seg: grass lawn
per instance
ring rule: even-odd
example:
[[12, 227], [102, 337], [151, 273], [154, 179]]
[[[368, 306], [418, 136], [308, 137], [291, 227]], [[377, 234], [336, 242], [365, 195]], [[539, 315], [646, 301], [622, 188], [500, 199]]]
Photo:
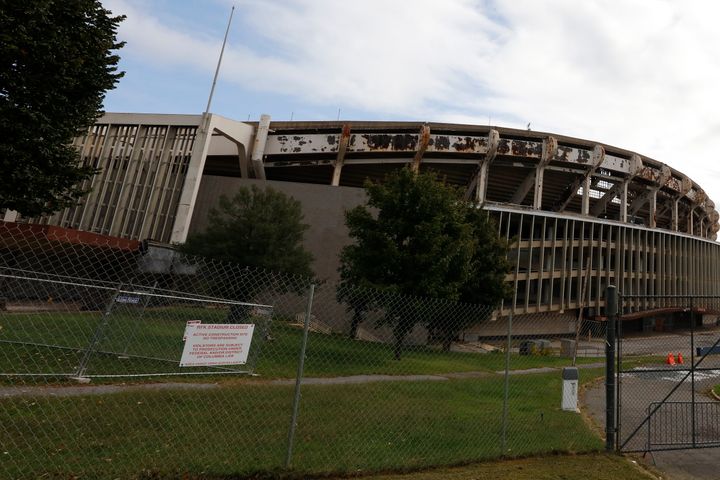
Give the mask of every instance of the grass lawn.
[[[178, 390], [127, 392], [109, 395], [70, 397], [19, 397], [0, 400], [0, 451], [4, 458], [0, 468], [4, 478], [35, 478], [44, 474], [67, 478], [70, 474], [93, 478], [126, 478], [145, 472], [173, 475], [185, 473], [212, 476], [278, 471], [284, 463], [293, 387], [243, 383], [222, 385], [205, 391]], [[346, 474], [455, 464], [507, 456], [522, 456], [555, 452], [587, 452], [602, 449], [602, 441], [590, 431], [579, 414], [559, 410], [560, 376], [556, 372], [512, 376], [510, 382], [508, 425], [505, 452], [501, 447], [503, 378], [498, 376], [460, 380], [303, 386], [292, 468], [297, 473], [341, 472]]]
[[[182, 337], [186, 320], [198, 319], [206, 323], [223, 322], [228, 314], [221, 309], [183, 308], [150, 308], [140, 315], [129, 306], [116, 308], [107, 319], [98, 312], [76, 313], [53, 312], [37, 313], [0, 313], [0, 373], [52, 373], [62, 375], [74, 372], [97, 331], [102, 333], [87, 368], [86, 375], [196, 372], [201, 370], [178, 367], [183, 345]], [[505, 356], [501, 353], [485, 354], [444, 352], [428, 347], [408, 347], [401, 361], [394, 360], [390, 345], [349, 339], [343, 336], [311, 333], [308, 342], [305, 370], [306, 376], [321, 377], [367, 374], [434, 374], [475, 371], [494, 372], [504, 370]], [[302, 331], [277, 318], [270, 326], [271, 341], [265, 341], [260, 332], [262, 323], [258, 323], [250, 357], [259, 354], [254, 370], [264, 378], [291, 378], [295, 376]], [[511, 369], [569, 366], [570, 359], [564, 357], [531, 355], [523, 356], [512, 354]], [[579, 363], [591, 363], [603, 360], [595, 358], [578, 358]], [[127, 353], [129, 358], [119, 359], [118, 354]], [[128, 380], [122, 379], [101, 379], [106, 382]], [[39, 380], [47, 383], [47, 377]]]

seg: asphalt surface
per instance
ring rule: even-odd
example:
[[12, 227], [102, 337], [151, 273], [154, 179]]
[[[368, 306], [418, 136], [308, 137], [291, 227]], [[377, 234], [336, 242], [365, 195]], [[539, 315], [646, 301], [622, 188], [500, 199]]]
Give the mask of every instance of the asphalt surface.
[[[620, 426], [619, 437], [625, 451], [646, 451], [649, 439], [652, 452], [641, 455], [643, 460], [664, 472], [673, 480], [701, 480], [720, 479], [720, 448], [691, 448], [692, 436], [692, 416], [689, 403], [693, 397], [692, 382], [686, 370], [689, 361], [684, 365], [653, 365], [622, 374], [620, 385]], [[716, 444], [720, 438], [720, 404], [709, 392], [713, 385], [720, 384], [720, 369], [698, 372], [695, 376], [696, 424], [696, 444]], [[583, 405], [590, 416], [604, 429], [605, 421], [605, 382], [598, 382], [584, 392]], [[681, 349], [688, 342], [686, 335], [649, 339], [645, 345], [641, 339], [635, 339], [636, 345], [644, 353], [654, 349], [656, 354], [664, 353], [661, 349], [673, 345]], [[667, 397], [668, 402], [657, 409], [651, 423], [646, 420], [648, 411]], [[718, 362], [718, 356], [708, 357], [708, 366], [715, 366]], [[681, 450], [654, 451], [661, 448], [670, 448], [674, 446], [689, 447]], [[648, 369], [663, 369], [658, 372], [649, 372]]]

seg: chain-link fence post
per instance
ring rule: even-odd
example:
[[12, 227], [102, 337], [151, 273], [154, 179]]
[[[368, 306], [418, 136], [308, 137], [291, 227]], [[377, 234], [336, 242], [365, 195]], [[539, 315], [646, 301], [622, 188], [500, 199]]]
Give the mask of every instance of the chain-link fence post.
[[606, 342], [606, 451], [613, 451], [615, 448], [615, 362], [615, 324], [617, 317], [617, 290], [615, 285], [609, 285], [606, 291], [607, 327]]
[[693, 297], [689, 297], [690, 314], [691, 336], [690, 340], [691, 348], [691, 395], [691, 423], [692, 447], [696, 449], [696, 403], [695, 364], [695, 322], [696, 322], [694, 310], [694, 301]]
[[304, 320], [303, 333], [299, 357], [294, 394], [291, 419], [288, 434], [287, 451], [285, 461], [285, 468], [290, 468], [293, 446], [300, 400], [300, 391], [304, 368], [305, 355], [309, 330], [315, 288], [315, 284], [311, 284], [309, 288], [308, 301]]
[[615, 436], [618, 446], [622, 440], [622, 407], [623, 367], [622, 363], [623, 355], [623, 323], [622, 318], [623, 314], [624, 298], [622, 292], [617, 292], [616, 332], [616, 344], [617, 348], [616, 355], [616, 386], [615, 417], [616, 421], [615, 428]]
[[502, 426], [502, 437], [501, 442], [503, 456], [507, 450], [507, 427], [508, 407], [509, 385], [510, 358], [512, 335], [512, 314], [509, 314], [507, 322], [508, 322], [507, 329], [507, 342], [505, 360], [504, 385], [503, 405]]

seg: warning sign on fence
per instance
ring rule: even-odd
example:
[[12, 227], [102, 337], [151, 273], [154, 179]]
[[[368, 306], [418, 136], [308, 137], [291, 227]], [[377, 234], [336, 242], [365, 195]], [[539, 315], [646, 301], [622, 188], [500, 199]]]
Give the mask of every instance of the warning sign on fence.
[[185, 343], [180, 363], [181, 367], [240, 365], [246, 363], [252, 339], [255, 324], [211, 324], [193, 323], [187, 322], [185, 333]]

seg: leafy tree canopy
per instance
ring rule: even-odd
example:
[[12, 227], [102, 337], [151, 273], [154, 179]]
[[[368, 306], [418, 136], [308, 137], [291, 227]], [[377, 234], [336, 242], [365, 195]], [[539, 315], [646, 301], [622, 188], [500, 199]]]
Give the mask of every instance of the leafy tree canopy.
[[221, 195], [218, 208], [210, 210], [209, 225], [205, 232], [189, 236], [186, 243], [180, 247], [181, 251], [190, 254], [205, 256], [246, 266], [255, 267], [307, 277], [312, 275], [311, 264], [312, 256], [302, 245], [305, 232], [309, 226], [303, 223], [303, 216], [300, 202], [280, 192], [269, 187], [261, 189], [254, 185], [250, 189], [242, 187], [232, 199]]
[[[506, 242], [498, 236], [496, 228], [486, 212], [463, 200], [459, 190], [440, 181], [434, 173], [415, 174], [407, 167], [388, 176], [383, 183], [365, 185], [369, 201], [365, 204], [346, 212], [346, 223], [354, 243], [342, 249], [340, 272], [342, 281], [337, 298], [347, 303], [354, 312], [352, 335], [357, 329], [358, 313], [373, 306], [372, 294], [345, 293], [351, 285], [410, 295], [486, 304], [489, 312], [508, 292], [503, 278], [509, 267]], [[478, 318], [424, 318], [419, 302], [409, 302], [403, 307], [396, 304], [386, 306], [386, 323], [392, 324], [396, 340], [395, 353], [398, 359], [403, 340], [415, 324], [423, 322], [432, 330], [440, 332], [446, 346], [459, 331]]]
[[85, 192], [78, 186], [95, 172], [93, 165], [79, 165], [77, 150], [70, 145], [74, 137], [93, 124], [101, 109], [105, 92], [113, 88], [123, 74], [117, 70], [119, 58], [114, 52], [124, 45], [116, 40], [117, 28], [124, 16], [111, 16], [98, 0], [0, 0], [0, 132], [0, 207], [16, 210], [27, 216], [50, 213], [74, 204]]

